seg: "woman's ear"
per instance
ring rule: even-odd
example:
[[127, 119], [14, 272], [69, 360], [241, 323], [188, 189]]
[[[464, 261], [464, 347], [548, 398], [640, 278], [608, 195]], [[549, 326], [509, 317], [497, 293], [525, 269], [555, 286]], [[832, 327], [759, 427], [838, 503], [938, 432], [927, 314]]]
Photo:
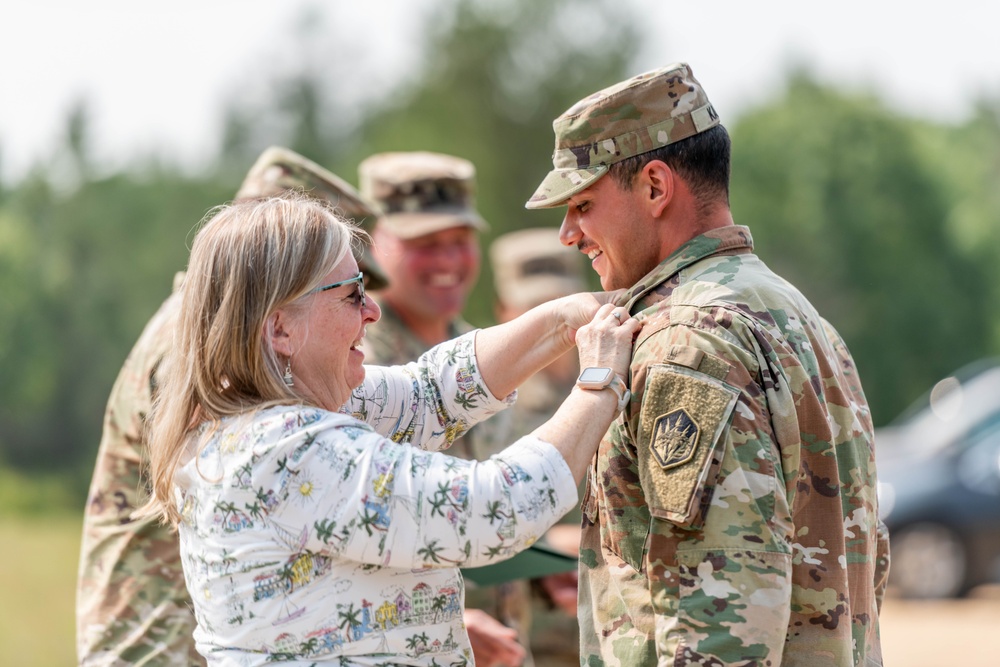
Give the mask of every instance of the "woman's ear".
[[291, 321], [290, 314], [284, 310], [279, 308], [272, 313], [265, 321], [264, 328], [264, 333], [265, 339], [277, 355], [284, 357], [290, 357], [293, 352], [292, 337], [290, 329]]
[[648, 203], [651, 207], [650, 213], [656, 217], [661, 216], [668, 206], [675, 195], [675, 182], [676, 174], [667, 164], [659, 160], [652, 160], [644, 166], [641, 172], [642, 181], [648, 196]]

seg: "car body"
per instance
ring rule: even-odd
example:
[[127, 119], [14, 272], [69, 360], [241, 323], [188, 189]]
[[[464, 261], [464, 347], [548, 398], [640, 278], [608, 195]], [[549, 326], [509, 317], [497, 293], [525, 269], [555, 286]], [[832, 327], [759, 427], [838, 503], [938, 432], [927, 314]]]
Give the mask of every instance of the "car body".
[[876, 431], [876, 452], [878, 469], [880, 514], [890, 531], [890, 585], [905, 598], [942, 598], [962, 596], [978, 584], [1000, 581], [1000, 360], [988, 359], [963, 369], [940, 382], [893, 424]]

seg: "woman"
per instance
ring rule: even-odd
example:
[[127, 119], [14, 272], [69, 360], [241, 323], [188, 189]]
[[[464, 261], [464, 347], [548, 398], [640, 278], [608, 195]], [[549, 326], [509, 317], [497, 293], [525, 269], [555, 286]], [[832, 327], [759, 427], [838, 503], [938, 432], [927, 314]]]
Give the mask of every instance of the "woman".
[[427, 451], [446, 446], [474, 423], [505, 407], [518, 384], [577, 342], [582, 366], [602, 366], [625, 372], [638, 322], [591, 295], [577, 295], [546, 304], [509, 323], [471, 333], [432, 349], [417, 362], [396, 368], [364, 367], [361, 346], [366, 326], [377, 321], [380, 309], [366, 294], [350, 245], [359, 233], [319, 202], [293, 196], [232, 204], [221, 209], [198, 233], [191, 251], [174, 357], [168, 358], [150, 433], [153, 496], [143, 512], [158, 514], [179, 528], [186, 582], [194, 600], [198, 649], [213, 664], [255, 665], [281, 660], [310, 664], [326, 660], [343, 665], [434, 665], [473, 664], [462, 618], [463, 583], [457, 567], [483, 565], [523, 550], [577, 502], [576, 487], [620, 403], [614, 392], [574, 389], [553, 419], [487, 462], [470, 462]]

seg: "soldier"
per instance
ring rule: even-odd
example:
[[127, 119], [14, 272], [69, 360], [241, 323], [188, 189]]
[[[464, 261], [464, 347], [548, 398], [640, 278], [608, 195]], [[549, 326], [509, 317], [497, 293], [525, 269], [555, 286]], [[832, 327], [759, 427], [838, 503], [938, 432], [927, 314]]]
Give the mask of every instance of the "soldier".
[[[459, 317], [479, 274], [481, 261], [479, 234], [489, 228], [475, 207], [475, 169], [471, 162], [458, 157], [430, 152], [391, 152], [372, 155], [359, 164], [359, 187], [362, 194], [384, 211], [373, 232], [375, 257], [388, 275], [389, 285], [375, 294], [383, 312], [378, 324], [368, 329], [364, 342], [367, 362], [378, 366], [410, 362], [431, 347], [474, 328]], [[533, 664], [522, 647], [528, 645], [530, 615], [528, 583], [523, 581], [466, 591], [466, 607], [484, 611], [516, 631], [522, 645], [510, 642], [513, 633], [500, 635], [491, 620], [468, 612], [469, 633], [478, 666]], [[509, 415], [507, 410], [480, 424], [452, 445], [449, 454], [472, 460], [485, 460], [509, 443]]]
[[[103, 433], [85, 511], [77, 591], [77, 651], [80, 664], [113, 666], [138, 664], [175, 665], [204, 664], [192, 639], [195, 622], [184, 581], [177, 538], [170, 528], [152, 520], [132, 520], [131, 515], [148, 489], [142, 430], [156, 390], [157, 368], [171, 342], [183, 274], [175, 276], [173, 292], [149, 322], [125, 362], [111, 392], [104, 421]], [[235, 198], [270, 196], [292, 189], [301, 189], [336, 206], [344, 216], [371, 230], [378, 212], [358, 195], [354, 188], [325, 169], [291, 151], [273, 146], [265, 151], [251, 169]], [[359, 261], [369, 288], [384, 287], [386, 279], [366, 248]]]
[[[496, 316], [498, 322], [509, 321], [537, 305], [552, 299], [588, 290], [581, 255], [561, 245], [557, 228], [520, 229], [498, 237], [490, 246], [489, 255], [497, 297]], [[531, 612], [530, 649], [536, 664], [548, 667], [579, 667], [579, 630], [576, 617], [577, 601], [577, 579], [575, 571], [566, 575], [552, 575], [532, 581]], [[575, 355], [565, 354], [519, 387], [517, 403], [510, 410], [512, 440], [528, 433], [550, 418], [574, 384], [580, 370]], [[579, 549], [580, 512], [572, 511], [546, 533], [545, 540], [556, 548], [575, 555]]]
[[872, 421], [856, 367], [841, 337], [794, 287], [770, 271], [754, 253], [750, 229], [735, 225], [729, 206], [730, 139], [689, 65], [680, 63], [646, 73], [587, 96], [554, 121], [554, 167], [525, 206], [532, 208], [568, 206], [560, 231], [562, 241], [587, 254], [605, 289], [628, 288], [619, 303], [644, 321], [626, 383], [634, 393], [629, 405], [608, 431], [595, 458], [584, 503], [579, 587], [583, 665], [797, 665], [813, 667], [882, 664], [878, 619], [888, 565], [888, 536], [878, 518]]
[[377, 153], [359, 164], [359, 185], [362, 195], [382, 208], [383, 214], [373, 233], [374, 252], [389, 276], [389, 285], [377, 294], [384, 313], [378, 326], [366, 335], [366, 345], [370, 343], [371, 363], [381, 364], [411, 361], [436, 344], [472, 329], [460, 316], [480, 271], [479, 233], [489, 228], [476, 209], [474, 201], [475, 169], [469, 161], [451, 156], [426, 152]]

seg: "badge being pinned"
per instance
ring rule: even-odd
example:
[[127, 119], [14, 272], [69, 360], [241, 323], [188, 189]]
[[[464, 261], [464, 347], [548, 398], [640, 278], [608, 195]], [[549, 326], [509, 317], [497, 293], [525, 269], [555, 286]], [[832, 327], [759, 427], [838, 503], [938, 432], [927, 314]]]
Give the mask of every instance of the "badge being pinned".
[[678, 409], [659, 417], [654, 424], [651, 443], [651, 451], [662, 468], [666, 470], [686, 463], [694, 457], [700, 429], [685, 409]]

